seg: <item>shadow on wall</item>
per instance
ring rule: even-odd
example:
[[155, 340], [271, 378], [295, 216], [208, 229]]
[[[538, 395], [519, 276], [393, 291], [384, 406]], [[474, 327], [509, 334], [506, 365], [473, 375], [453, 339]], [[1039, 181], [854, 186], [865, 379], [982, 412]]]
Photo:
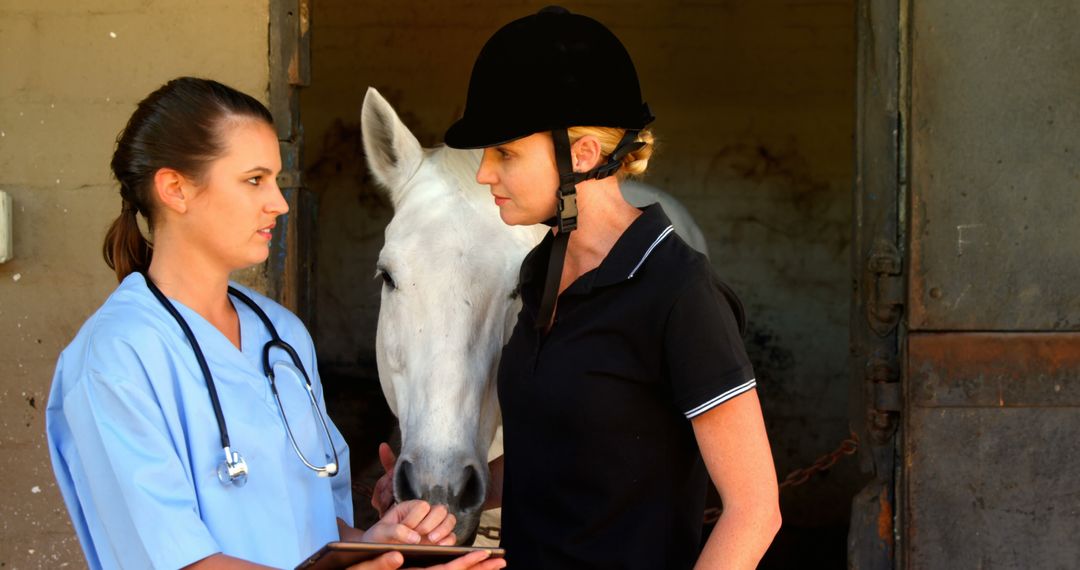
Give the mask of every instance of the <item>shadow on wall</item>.
[[[708, 238], [714, 264], [723, 279], [733, 285], [747, 309], [748, 325], [744, 340], [757, 377], [759, 393], [780, 479], [835, 449], [848, 436], [847, 391], [850, 219], [850, 179], [817, 179], [795, 143], [778, 147], [752, 141], [736, 141], [719, 145], [705, 157], [662, 156], [658, 163], [660, 177], [673, 181], [679, 172], [687, 172], [679, 196], [698, 217]], [[832, 468], [811, 477], [806, 483], [780, 491], [784, 526], [760, 567], [786, 568], [805, 564], [807, 553], [821, 568], [843, 568], [846, 560], [846, 538], [851, 499], [866, 479], [853, 458], [845, 456]]]
[[377, 188], [366, 167], [359, 124], [351, 124], [337, 120], [324, 136], [321, 154], [312, 161], [305, 174], [310, 188], [318, 195], [319, 205], [317, 222], [315, 273], [316, 318], [313, 326], [320, 363], [355, 374], [371, 372], [371, 379], [375, 379], [373, 350], [381, 284], [374, 279], [377, 258], [383, 242], [383, 232], [393, 213], [389, 199]]

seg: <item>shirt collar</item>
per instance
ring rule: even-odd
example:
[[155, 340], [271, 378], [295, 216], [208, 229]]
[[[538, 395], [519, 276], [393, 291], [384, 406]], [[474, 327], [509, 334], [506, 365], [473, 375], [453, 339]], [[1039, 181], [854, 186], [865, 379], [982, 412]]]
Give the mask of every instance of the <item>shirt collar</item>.
[[625, 230], [595, 272], [594, 286], [607, 286], [630, 279], [643, 267], [648, 257], [656, 246], [668, 237], [673, 230], [670, 221], [659, 204], [654, 204], [641, 209], [643, 213]]
[[[641, 208], [642, 214], [635, 219], [619, 238], [598, 267], [584, 275], [568, 291], [587, 292], [594, 287], [607, 286], [622, 282], [632, 278], [644, 267], [647, 259], [657, 245], [669, 237], [673, 230], [669, 219], [658, 203]], [[555, 234], [548, 232], [542, 242], [528, 256], [522, 266], [521, 281], [523, 288], [542, 287]], [[584, 286], [584, 291], [578, 288]]]

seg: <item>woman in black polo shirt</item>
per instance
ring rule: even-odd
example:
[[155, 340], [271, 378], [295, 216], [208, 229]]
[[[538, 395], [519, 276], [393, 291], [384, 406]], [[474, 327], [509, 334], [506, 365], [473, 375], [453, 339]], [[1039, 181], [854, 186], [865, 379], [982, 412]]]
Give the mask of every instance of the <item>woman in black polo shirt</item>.
[[[639, 211], [621, 198], [618, 179], [644, 171], [652, 151], [652, 136], [644, 127], [653, 119], [642, 99], [634, 66], [619, 40], [599, 22], [558, 8], [548, 8], [500, 28], [481, 50], [472, 73], [464, 116], [445, 133], [449, 147], [485, 149], [476, 180], [489, 186], [506, 224], [547, 223], [555, 228], [523, 261], [519, 286], [524, 307], [501, 359], [497, 386], [504, 424], [505, 456], [493, 462], [490, 507], [503, 505], [502, 539], [511, 569], [589, 568], [753, 568], [780, 526], [776, 477], [755, 388], [754, 375], [741, 340], [743, 309], [735, 294], [717, 277], [707, 259], [680, 240], [658, 204]], [[721, 495], [725, 509], [703, 549], [699, 550], [706, 486], [710, 475]]]

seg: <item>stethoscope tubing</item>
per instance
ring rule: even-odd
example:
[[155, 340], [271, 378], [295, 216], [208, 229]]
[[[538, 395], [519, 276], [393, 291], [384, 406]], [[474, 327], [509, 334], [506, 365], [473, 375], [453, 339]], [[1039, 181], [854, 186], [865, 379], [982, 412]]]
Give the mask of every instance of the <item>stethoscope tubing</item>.
[[[282, 339], [266, 313], [249, 297], [230, 285], [227, 292], [242, 302], [255, 312], [270, 334], [272, 340], [264, 345], [262, 357], [264, 371], [268, 379], [291, 444], [295, 452], [305, 466], [314, 471], [321, 477], [337, 475], [339, 458], [327, 423], [315, 397], [311, 380], [299, 356], [293, 347]], [[270, 363], [270, 351], [274, 348], [278, 348], [286, 352], [304, 379], [310, 402], [330, 445], [333, 455], [333, 463], [323, 467], [319, 467], [310, 463], [299, 448], [284, 412], [284, 407], [276, 387], [276, 378]], [[178, 323], [191, 346], [205, 380], [218, 427], [227, 465], [242, 460], [231, 448], [227, 427], [213, 377], [200, 345], [186, 321], [175, 307], [153, 282], [146, 273], [141, 273], [147, 286], [160, 303]], [[246, 467], [242, 468], [246, 475]]]
[[[191, 346], [206, 382], [212, 406], [219, 429], [220, 438], [222, 447], [227, 449], [231, 448], [227, 427], [223, 414], [215, 384], [210, 370], [200, 346], [188, 324], [175, 307], [153, 282], [146, 273], [142, 273], [148, 288], [157, 299], [176, 321], [183, 331]], [[234, 288], [229, 286], [230, 293], [235, 292]], [[271, 333], [276, 336], [276, 331]]]

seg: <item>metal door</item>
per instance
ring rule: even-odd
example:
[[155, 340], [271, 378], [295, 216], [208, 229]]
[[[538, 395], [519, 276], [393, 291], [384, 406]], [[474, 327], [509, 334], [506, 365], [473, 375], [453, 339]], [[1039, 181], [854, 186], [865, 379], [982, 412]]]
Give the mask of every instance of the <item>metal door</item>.
[[852, 275], [850, 393], [852, 428], [859, 438], [862, 469], [871, 475], [871, 480], [853, 499], [849, 539], [848, 560], [850, 568], [879, 570], [892, 569], [895, 558], [895, 482], [898, 420], [901, 404], [899, 374], [905, 287], [903, 261], [905, 228], [901, 221], [902, 188], [906, 185], [902, 133], [904, 101], [902, 66], [902, 0], [861, 1], [857, 5], [856, 153], [853, 210]]
[[1074, 0], [919, 0], [911, 11], [910, 265], [902, 513], [907, 567], [1076, 568], [1080, 559], [1080, 379], [1080, 291], [1080, 33], [1080, 4]]
[[[868, 510], [853, 510], [852, 539], [864, 538], [852, 551], [865, 567], [884, 567], [868, 547], [894, 548], [891, 564], [903, 568], [1076, 568], [1080, 560], [1080, 412], [1080, 170], [1080, 4], [1074, 0], [918, 0], [895, 7], [896, 25], [880, 27], [896, 33], [896, 147], [887, 149], [864, 135], [857, 144], [861, 156], [896, 156], [899, 167], [888, 201], [895, 199], [896, 240], [879, 228], [857, 231], [856, 267], [861, 281], [885, 284], [865, 287], [856, 303], [865, 321], [885, 330], [876, 317], [902, 311], [903, 319], [878, 344], [898, 348], [899, 359], [876, 347], [882, 369], [862, 376], [862, 409], [870, 411], [863, 430], [883, 448], [896, 449], [895, 500], [876, 513], [895, 512], [888, 539], [875, 544], [868, 540]], [[859, 181], [856, 202], [867, 208], [873, 186]], [[876, 483], [889, 495], [889, 475], [878, 470]], [[865, 2], [864, 13], [888, 11], [884, 3]], [[885, 428], [900, 427], [896, 439], [873, 424], [882, 417]], [[881, 122], [883, 116], [861, 108], [860, 115]], [[868, 344], [853, 327], [853, 347]], [[871, 46], [881, 35], [859, 43]]]

